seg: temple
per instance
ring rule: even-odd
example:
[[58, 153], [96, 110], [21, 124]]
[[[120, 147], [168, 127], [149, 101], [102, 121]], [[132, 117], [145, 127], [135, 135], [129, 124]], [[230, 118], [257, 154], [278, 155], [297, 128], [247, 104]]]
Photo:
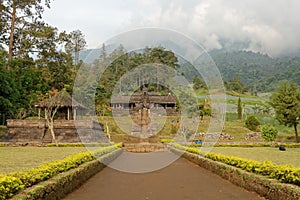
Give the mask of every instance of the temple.
[[[42, 145], [55, 142], [49, 130], [47, 119], [48, 115], [46, 113], [51, 111], [54, 116], [53, 124], [55, 136], [58, 143], [96, 143], [107, 142], [107, 138], [104, 134], [103, 129], [103, 125], [98, 123], [97, 121], [81, 119], [85, 111], [86, 113], [86, 108], [72, 98], [70, 94], [63, 90], [52, 97], [39, 102], [34, 105], [38, 110], [38, 115], [37, 119], [27, 119], [23, 120], [17, 119], [7, 119], [7, 129], [6, 133], [0, 136], [0, 141], [19, 145], [28, 144], [33, 144]], [[56, 109], [55, 113], [52, 109]], [[79, 115], [77, 114], [83, 112]]]
[[123, 113], [123, 110], [135, 111], [141, 108], [142, 104], [146, 101], [147, 107], [153, 112], [159, 114], [163, 114], [165, 111], [167, 116], [171, 116], [178, 115], [178, 109], [176, 103], [176, 96], [169, 93], [170, 94], [161, 95], [157, 93], [152, 92], [148, 92], [148, 88], [144, 88], [143, 87], [142, 92], [136, 93], [131, 94], [133, 95], [118, 95], [113, 97], [110, 105], [113, 111], [116, 115]]

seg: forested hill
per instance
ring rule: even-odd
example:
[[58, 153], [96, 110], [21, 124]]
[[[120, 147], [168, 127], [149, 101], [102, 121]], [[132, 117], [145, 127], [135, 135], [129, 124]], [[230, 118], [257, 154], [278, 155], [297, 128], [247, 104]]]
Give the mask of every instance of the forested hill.
[[266, 55], [260, 53], [256, 53], [249, 51], [232, 51], [230, 52], [222, 50], [215, 50], [210, 52], [211, 56], [215, 62], [221, 73], [224, 81], [229, 81], [238, 76], [244, 84], [249, 87], [252, 92], [256, 91], [259, 92], [268, 92], [273, 90], [278, 87], [278, 82], [282, 80], [287, 80], [294, 83], [300, 85], [300, 56], [296, 57], [286, 57], [272, 58]]

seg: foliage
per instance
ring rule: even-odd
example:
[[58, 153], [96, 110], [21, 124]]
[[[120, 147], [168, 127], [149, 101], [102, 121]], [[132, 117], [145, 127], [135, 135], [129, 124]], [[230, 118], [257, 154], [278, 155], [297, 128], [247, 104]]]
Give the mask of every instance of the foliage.
[[234, 78], [224, 83], [226, 88], [226, 90], [233, 91], [243, 94], [243, 93], [248, 92], [249, 88], [245, 86], [242, 82], [239, 77], [234, 77]]
[[53, 161], [51, 162], [42, 164], [42, 165], [24, 172], [18, 172], [12, 173], [8, 175], [0, 175], [0, 191], [3, 190], [6, 192], [0, 194], [0, 199], [5, 199], [12, 196], [20, 191], [21, 189], [29, 187], [40, 182], [48, 179], [62, 172], [64, 172], [76, 167], [83, 163], [90, 161], [100, 156], [115, 150], [120, 147], [120, 143], [112, 146], [105, 147], [95, 150], [91, 152], [82, 152], [78, 154], [72, 155], [67, 157], [62, 160]]
[[[75, 70], [72, 66], [72, 59], [71, 55], [62, 51], [60, 47], [71, 37], [64, 32], [59, 33], [57, 28], [50, 26], [42, 20], [42, 15], [45, 8], [50, 8], [50, 0], [41, 1], [39, 0], [26, 0], [22, 1], [10, 0], [5, 0], [0, 2], [1, 13], [0, 18], [1, 25], [0, 38], [0, 91], [0, 115], [1, 119], [14, 118], [18, 118], [22, 119], [36, 115], [36, 109], [32, 106], [37, 100], [38, 95], [43, 94], [53, 88], [60, 90], [67, 85], [72, 85], [75, 75]], [[9, 48], [7, 53], [3, 48], [1, 44]]]
[[285, 125], [286, 126], [293, 126], [295, 131], [295, 135], [297, 143], [299, 143], [300, 141], [299, 136], [298, 138], [297, 126], [300, 122], [300, 93], [298, 90], [297, 86], [294, 84], [289, 84], [286, 82], [281, 82], [280, 86], [272, 95], [271, 100], [271, 104], [274, 109], [276, 113], [276, 117], [280, 123]]
[[[178, 60], [174, 53], [161, 47], [147, 48], [142, 52], [136, 52], [126, 53], [123, 46], [121, 45], [111, 53], [107, 53], [104, 44], [101, 50], [99, 59], [93, 64], [96, 66], [108, 66], [105, 70], [102, 75], [98, 85], [91, 85], [94, 83], [86, 83], [87, 78], [82, 73], [82, 81], [85, 82], [86, 88], [81, 89], [85, 95], [90, 95], [93, 91], [90, 92], [90, 89], [96, 87], [96, 91], [95, 96], [96, 104], [97, 112], [103, 115], [110, 115], [110, 110], [105, 108], [109, 107], [110, 100], [112, 93], [121, 77], [127, 72], [135, 68], [136, 67], [151, 63], [156, 66], [155, 68], [155, 72], [152, 73], [158, 73], [156, 80], [149, 80], [149, 70], [154, 70], [154, 68], [147, 68], [146, 72], [141, 71], [136, 83], [134, 82], [129, 84], [136, 84], [136, 87], [131, 86], [130, 88], [139, 88], [141, 89], [144, 83], [148, 82], [152, 83], [147, 85], [150, 93], [153, 91], [158, 92], [169, 93], [170, 92], [167, 87], [160, 85], [159, 82], [164, 82], [164, 80], [160, 80], [159, 74], [167, 72], [159, 71], [163, 69], [160, 64], [166, 65], [174, 69], [177, 65]], [[86, 66], [87, 70], [86, 69], [87, 76], [93, 77], [97, 72], [92, 71], [97, 69], [97, 67], [92, 67]], [[118, 86], [120, 94], [128, 89], [128, 85], [122, 83]], [[101, 107], [105, 109], [105, 111], [100, 111]], [[88, 104], [93, 104], [95, 102], [91, 102]], [[140, 92], [138, 91], [131, 91], [134, 92]]]
[[269, 142], [271, 141], [275, 141], [276, 137], [277, 137], [278, 131], [273, 125], [269, 124], [266, 124], [262, 126], [261, 131], [261, 136], [265, 141]]
[[70, 53], [74, 53], [74, 64], [77, 65], [79, 61], [79, 52], [84, 49], [86, 45], [86, 41], [85, 41], [83, 33], [79, 30], [74, 30], [76, 31], [72, 31], [69, 35], [69, 37], [66, 44], [65, 45], [66, 52]]
[[238, 115], [238, 119], [241, 120], [242, 118], [242, 110], [241, 99], [239, 96], [238, 100], [237, 111]]
[[249, 115], [245, 121], [245, 124], [248, 129], [254, 131], [259, 131], [260, 122], [259, 121], [254, 115]]
[[1, 14], [1, 22], [3, 22], [1, 34], [2, 35], [1, 39], [4, 39], [0, 42], [7, 45], [9, 49], [9, 60], [15, 55], [20, 55], [22, 51], [26, 51], [33, 48], [33, 43], [37, 44], [35, 40], [38, 35], [34, 30], [33, 26], [40, 23], [40, 20], [45, 7], [50, 8], [50, 0], [40, 1], [42, 0], [25, 0], [21, 1], [11, 0], [5, 0], [1, 2], [0, 6]]
[[193, 88], [194, 90], [203, 89], [207, 89], [207, 87], [205, 83], [202, 79], [197, 76], [195, 76], [193, 80]]
[[243, 84], [247, 86], [250, 90], [253, 95], [255, 95], [259, 92], [268, 92], [273, 91], [276, 87], [277, 83], [282, 80], [288, 80], [294, 83], [300, 84], [300, 72], [299, 68], [300, 64], [300, 57], [284, 57], [272, 58], [267, 55], [259, 53], [248, 51], [227, 51], [222, 49], [220, 50], [213, 50], [210, 54], [212, 58], [218, 67], [220, 71], [224, 81], [227, 82], [235, 78], [235, 77], [239, 77]]
[[21, 180], [18, 178], [7, 175], [0, 174], [0, 200], [3, 200], [11, 197], [15, 194], [22, 190], [24, 187], [24, 186]]
[[173, 141], [173, 139], [161, 139], [161, 141], [160, 142], [164, 144], [168, 143], [172, 143]]
[[250, 160], [233, 156], [226, 156], [221, 154], [211, 153], [205, 154], [196, 148], [188, 147], [178, 144], [173, 144], [173, 147], [177, 148], [177, 149], [186, 151], [195, 154], [204, 156], [209, 159], [220, 162], [246, 170], [246, 171], [262, 175], [271, 178], [279, 180], [280, 182], [294, 184], [300, 186], [300, 168], [296, 168], [291, 165], [277, 165], [269, 161], [259, 162], [254, 160]]

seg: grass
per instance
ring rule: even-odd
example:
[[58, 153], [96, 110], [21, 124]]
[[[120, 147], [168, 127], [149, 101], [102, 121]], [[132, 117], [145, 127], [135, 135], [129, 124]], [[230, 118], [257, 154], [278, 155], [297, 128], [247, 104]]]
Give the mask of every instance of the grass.
[[[193, 119], [189, 119], [185, 118], [181, 119], [178, 117], [167, 117], [158, 116], [155, 120], [159, 125], [158, 130], [160, 130], [157, 136], [161, 139], [170, 139], [174, 138], [177, 132], [178, 128], [171, 123], [172, 119], [180, 119], [181, 125], [191, 130], [196, 130], [197, 127], [197, 133], [201, 132], [207, 132], [210, 124], [210, 118], [207, 116], [205, 116], [203, 121], [199, 120], [199, 124], [193, 123]], [[245, 136], [252, 131], [251, 131], [245, 127], [244, 122], [247, 116], [245, 115], [243, 116], [243, 120], [237, 120], [237, 113], [226, 113], [225, 122], [225, 126], [223, 132], [228, 134], [234, 137], [234, 140], [227, 141], [221, 140], [221, 142], [263, 142], [263, 139], [251, 140], [252, 141], [245, 140]], [[122, 142], [127, 136], [131, 134], [131, 123], [127, 123], [131, 120], [127, 115], [123, 117], [99, 117], [99, 121], [104, 124], [104, 128], [106, 133], [106, 122], [108, 125], [111, 136], [112, 141], [117, 142]], [[287, 143], [292, 142], [296, 142], [295, 140], [294, 131], [292, 127], [287, 127], [279, 124], [274, 115], [268, 114], [253, 114], [258, 118], [262, 125], [267, 123], [271, 124], [277, 128], [279, 132], [277, 137], [276, 142], [282, 142]], [[118, 123], [117, 125], [116, 120]]]
[[270, 160], [276, 164], [283, 165], [288, 165], [292, 164], [296, 167], [300, 167], [300, 148], [289, 148], [288, 147], [286, 151], [279, 151], [279, 149], [274, 147], [217, 147], [213, 148], [212, 152], [216, 153], [220, 153], [226, 155], [236, 156], [242, 158], [250, 159], [260, 161]]
[[69, 155], [75, 154], [87, 150], [83, 147], [0, 147], [0, 174], [6, 174], [12, 172], [19, 171], [23, 171], [40, 165], [45, 162], [56, 160], [60, 160], [64, 158]]

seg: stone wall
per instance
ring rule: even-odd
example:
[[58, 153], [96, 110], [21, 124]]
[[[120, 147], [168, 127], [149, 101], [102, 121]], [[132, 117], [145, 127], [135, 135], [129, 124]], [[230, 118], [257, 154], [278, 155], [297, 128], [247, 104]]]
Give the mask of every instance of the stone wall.
[[[93, 142], [106, 142], [107, 140], [104, 134], [102, 125], [95, 121], [89, 120], [54, 120], [54, 130], [56, 138], [59, 143], [77, 143], [82, 142], [86, 143]], [[7, 129], [6, 133], [0, 136], [0, 141], [3, 142], [28, 143], [49, 143], [53, 142], [51, 134], [44, 119], [38, 120], [7, 120]]]

